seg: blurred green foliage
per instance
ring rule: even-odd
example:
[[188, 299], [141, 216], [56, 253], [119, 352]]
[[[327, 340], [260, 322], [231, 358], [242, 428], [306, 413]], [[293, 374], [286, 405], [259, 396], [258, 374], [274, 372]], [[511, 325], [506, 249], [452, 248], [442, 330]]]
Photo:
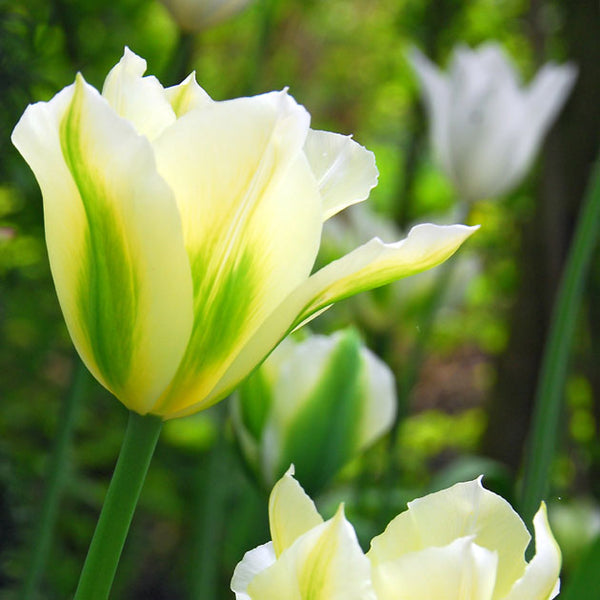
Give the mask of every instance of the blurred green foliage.
[[[97, 88], [126, 45], [148, 60], [148, 71], [170, 85], [195, 68], [199, 82], [215, 100], [290, 86], [291, 94], [310, 110], [313, 127], [351, 134], [376, 154], [381, 178], [368, 203], [369, 214], [335, 217], [337, 232], [326, 229], [321, 261], [329, 260], [386, 229], [392, 234], [417, 221], [452, 222], [457, 208], [452, 187], [435, 166], [427, 146], [427, 132], [415, 82], [405, 52], [414, 44], [443, 64], [455, 42], [474, 45], [492, 38], [503, 43], [526, 79], [531, 76], [543, 57], [562, 61], [570, 56], [564, 4], [555, 0], [531, 4], [525, 0], [257, 0], [237, 18], [185, 41], [158, 0], [0, 0], [0, 489], [0, 597], [14, 598], [26, 568], [27, 550], [44, 488], [44, 475], [62, 401], [73, 377], [75, 358], [53, 288], [44, 244], [41, 196], [32, 175], [9, 142], [11, 130], [28, 103], [48, 99], [72, 80], [77, 69]], [[523, 226], [536, 216], [538, 184], [539, 168], [526, 184], [505, 200], [480, 202], [469, 209], [468, 223], [482, 223], [482, 229], [456, 257], [452, 276], [426, 348], [426, 359], [410, 398], [410, 413], [393, 434], [342, 470], [334, 486], [321, 500], [325, 513], [343, 499], [362, 539], [369, 539], [412, 498], [462, 478], [487, 473], [488, 485], [511, 498], [518, 473], [482, 450], [489, 414], [487, 410], [512, 333], [510, 315], [523, 279], [534, 275], [521, 267]], [[245, 551], [267, 540], [266, 500], [240, 464], [227, 422], [215, 409], [166, 425], [144, 489], [113, 592], [113, 598], [172, 599], [199, 597], [197, 577], [208, 579], [216, 598], [232, 598], [227, 586], [234, 567]], [[48, 599], [68, 597], [73, 592], [123, 434], [127, 414], [119, 404], [95, 382], [79, 411], [66, 488], [41, 596]], [[584, 494], [597, 511], [600, 489], [592, 483], [600, 470], [599, 403], [593, 368], [597, 370], [599, 342], [587, 321], [599, 299], [591, 293], [600, 288], [600, 262], [598, 258], [582, 320], [566, 395], [564, 444], [553, 475], [553, 497], [576, 498]], [[422, 308], [435, 288], [435, 271], [344, 302], [313, 323], [316, 330], [330, 332], [353, 321], [369, 344], [401, 376], [408, 355], [420, 333]], [[571, 549], [565, 545], [566, 579], [586, 548]], [[208, 553], [195, 532], [205, 530], [207, 512], [212, 515]], [[595, 21], [586, 30], [596, 37]]]

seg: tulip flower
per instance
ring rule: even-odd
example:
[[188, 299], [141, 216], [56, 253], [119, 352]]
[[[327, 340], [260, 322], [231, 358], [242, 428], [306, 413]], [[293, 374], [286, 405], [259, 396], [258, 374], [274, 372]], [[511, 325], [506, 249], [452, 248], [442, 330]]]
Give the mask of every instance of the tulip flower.
[[244, 9], [252, 0], [161, 0], [171, 14], [175, 21], [183, 31], [198, 32], [218, 24], [232, 17], [236, 14]]
[[469, 201], [499, 196], [513, 189], [525, 175], [546, 133], [551, 126], [569, 94], [576, 76], [576, 69], [571, 65], [546, 64], [538, 73], [529, 87], [525, 89], [520, 86], [517, 74], [499, 46], [495, 44], [486, 44], [475, 50], [460, 46], [455, 49], [448, 73], [444, 74], [416, 49], [411, 53], [411, 61], [420, 82], [430, 121], [431, 144], [437, 159], [463, 199]]
[[238, 600], [376, 600], [371, 583], [369, 562], [359, 546], [353, 526], [346, 520], [342, 504], [333, 518], [324, 522], [313, 502], [293, 477], [293, 466], [274, 487], [269, 500], [269, 519], [272, 541], [246, 553], [234, 571], [231, 586]]
[[[373, 539], [367, 557], [370, 568], [366, 566], [350, 525], [341, 526], [340, 509], [333, 519], [324, 523], [312, 503], [294, 479], [292, 469], [274, 486], [269, 503], [269, 516], [272, 541], [247, 553], [235, 569], [231, 585], [237, 600], [340, 598], [391, 600], [552, 600], [559, 592], [560, 551], [551, 533], [543, 503], [534, 520], [537, 553], [528, 564], [523, 557], [531, 537], [521, 519], [504, 499], [482, 487], [481, 479], [459, 484], [410, 502], [407, 511], [394, 518], [384, 532]], [[336, 577], [341, 571], [346, 577]]]
[[441, 600], [456, 600], [467, 598], [482, 600], [550, 600], [558, 594], [561, 553], [550, 531], [544, 503], [534, 518], [536, 554], [528, 565], [523, 556], [531, 538], [522, 520], [503, 498], [483, 488], [480, 478], [471, 482], [461, 483], [408, 503], [408, 510], [391, 521], [383, 534], [374, 538], [367, 556], [371, 559], [373, 582], [379, 600], [421, 600], [426, 597]]
[[270, 356], [240, 387], [231, 404], [234, 429], [243, 456], [258, 478], [269, 490], [292, 462], [306, 487], [313, 494], [323, 487], [349, 459], [371, 444], [391, 427], [396, 411], [396, 395], [393, 374], [386, 364], [361, 344], [356, 331], [349, 329], [330, 336], [314, 335], [300, 342], [288, 338]]
[[210, 99], [191, 74], [182, 84], [164, 89], [155, 77], [143, 77], [147, 63], [128, 49], [106, 78], [101, 95], [78, 74], [75, 81], [49, 101], [28, 106], [11, 139], [29, 163], [42, 190], [47, 245], [52, 273], [67, 327], [80, 356], [94, 376], [130, 410], [167, 419], [188, 415], [209, 407], [230, 393], [289, 332], [344, 297], [432, 267], [447, 259], [475, 229], [464, 226], [417, 225], [401, 242], [385, 244], [376, 238], [312, 274], [323, 222], [344, 208], [365, 199], [378, 178], [373, 155], [347, 136], [309, 129], [310, 114], [285, 91], [219, 102]]

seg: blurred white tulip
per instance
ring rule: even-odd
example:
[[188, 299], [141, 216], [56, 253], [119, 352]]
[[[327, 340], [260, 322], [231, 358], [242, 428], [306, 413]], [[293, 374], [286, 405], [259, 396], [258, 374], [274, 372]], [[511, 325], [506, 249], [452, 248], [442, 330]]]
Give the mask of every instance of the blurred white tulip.
[[413, 50], [410, 59], [420, 81], [425, 104], [429, 115], [431, 141], [437, 160], [453, 182], [462, 199], [469, 201], [499, 196], [515, 187], [525, 175], [545, 135], [551, 126], [569, 94], [576, 78], [576, 68], [572, 65], [545, 64], [528, 88], [521, 87], [517, 73], [499, 45], [490, 43], [475, 50], [462, 46], [455, 48], [448, 72], [444, 74], [418, 50]]
[[244, 9], [252, 0], [161, 0], [169, 11], [176, 22], [183, 31], [194, 32], [198, 32], [218, 24], [228, 19]]

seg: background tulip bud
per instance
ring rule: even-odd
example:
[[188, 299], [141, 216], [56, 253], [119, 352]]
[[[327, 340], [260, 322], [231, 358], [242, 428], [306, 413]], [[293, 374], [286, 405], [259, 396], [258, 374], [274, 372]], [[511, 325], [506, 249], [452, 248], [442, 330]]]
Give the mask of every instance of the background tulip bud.
[[240, 388], [232, 405], [233, 423], [243, 455], [261, 481], [270, 487], [293, 462], [307, 489], [314, 493], [325, 485], [347, 461], [386, 432], [392, 424], [396, 410], [396, 396], [393, 376], [388, 367], [362, 344], [356, 331], [348, 329], [329, 336], [314, 335], [301, 342], [286, 340]]
[[249, 4], [251, 0], [161, 0], [168, 10], [178, 25], [183, 31], [198, 32], [218, 24], [230, 18], [242, 10]]
[[521, 88], [517, 73], [498, 44], [486, 44], [475, 50], [460, 45], [454, 51], [449, 70], [446, 74], [437, 69], [423, 54], [414, 49], [410, 60], [422, 86], [423, 96], [430, 120], [430, 134], [432, 147], [437, 159], [463, 199], [469, 201], [498, 196], [509, 191], [518, 184], [526, 173], [545, 135], [550, 128], [568, 96], [575, 81], [576, 71], [575, 66], [546, 64], [538, 73], [529, 87]]

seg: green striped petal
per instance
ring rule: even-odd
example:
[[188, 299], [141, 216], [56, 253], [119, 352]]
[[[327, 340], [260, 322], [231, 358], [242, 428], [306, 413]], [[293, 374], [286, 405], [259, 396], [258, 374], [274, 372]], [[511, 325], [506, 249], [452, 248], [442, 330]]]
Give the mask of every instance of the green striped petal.
[[137, 134], [131, 124], [117, 116], [104, 99], [78, 75], [75, 85], [65, 89], [48, 103], [38, 103], [28, 108], [13, 133], [13, 141], [35, 173], [43, 193], [46, 236], [51, 267], [59, 299], [70, 334], [83, 360], [99, 381], [112, 392], [129, 408], [143, 414], [149, 411], [174, 374], [190, 334], [192, 322], [192, 285], [189, 265], [184, 247], [181, 224], [172, 192], [157, 173], [151, 148], [147, 140]]
[[171, 105], [164, 89], [158, 80], [153, 76], [143, 77], [146, 67], [146, 61], [134, 53], [126, 47], [122, 58], [108, 74], [104, 83], [102, 94], [117, 113], [131, 122], [139, 133], [144, 135], [150, 139], [156, 138], [162, 131], [176, 120], [175, 110]]
[[395, 243], [387, 244], [376, 238], [336, 261], [322, 268], [301, 284], [280, 304], [243, 348], [212, 392], [207, 401], [212, 402], [214, 398], [221, 398], [238, 384], [255, 366], [255, 357], [267, 355], [280, 340], [293, 329], [304, 324], [337, 301], [366, 290], [372, 289], [398, 279], [415, 274], [435, 266], [448, 259], [477, 228], [462, 225], [442, 226], [423, 224], [412, 228], [406, 239]]
[[275, 553], [277, 557], [287, 548], [291, 546], [301, 535], [323, 522], [322, 518], [319, 514], [312, 499], [307, 495], [294, 477], [294, 470], [293, 465], [274, 486], [269, 499], [269, 519], [271, 536]]
[[[192, 268], [195, 320], [192, 335], [180, 368], [172, 384], [161, 400], [158, 410], [167, 418], [185, 415], [210, 405], [205, 400], [233, 359], [276, 306], [308, 276], [318, 250], [321, 227], [321, 202], [316, 182], [302, 150], [308, 127], [309, 114], [285, 93], [281, 92], [223, 102], [215, 102], [198, 111], [191, 111], [182, 117], [154, 143], [159, 171], [174, 190], [184, 226], [184, 239]], [[264, 357], [255, 356], [254, 365]]]
[[377, 184], [378, 172], [376, 166], [374, 154], [355, 142], [351, 137], [324, 131], [310, 130], [307, 136], [304, 149], [310, 165], [318, 182], [323, 204], [323, 220], [328, 219], [350, 205], [357, 203], [367, 198], [371, 189]]
[[275, 563], [256, 575], [249, 583], [247, 593], [252, 600], [375, 600], [370, 578], [370, 566], [358, 543], [353, 527], [345, 518], [342, 505], [332, 519], [313, 528], [301, 536], [288, 548], [284, 551]]

